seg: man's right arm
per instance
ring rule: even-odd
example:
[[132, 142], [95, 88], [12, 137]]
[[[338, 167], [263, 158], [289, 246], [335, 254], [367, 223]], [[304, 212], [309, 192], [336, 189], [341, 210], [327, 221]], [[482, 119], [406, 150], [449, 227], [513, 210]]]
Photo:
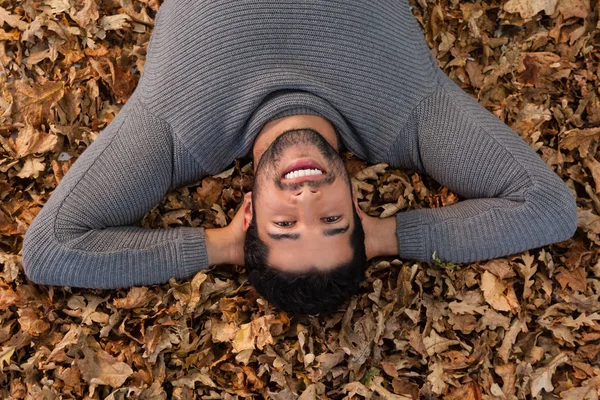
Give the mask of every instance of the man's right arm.
[[95, 288], [113, 288], [164, 283], [172, 277], [187, 278], [209, 265], [204, 228], [182, 227], [159, 229], [146, 229], [133, 225], [159, 202], [169, 190], [184, 182], [201, 178], [202, 171], [189, 157], [182, 163], [184, 149], [176, 143], [169, 125], [149, 112], [135, 92], [115, 118], [73, 164], [26, 232], [23, 247], [23, 262], [26, 275], [35, 283]]

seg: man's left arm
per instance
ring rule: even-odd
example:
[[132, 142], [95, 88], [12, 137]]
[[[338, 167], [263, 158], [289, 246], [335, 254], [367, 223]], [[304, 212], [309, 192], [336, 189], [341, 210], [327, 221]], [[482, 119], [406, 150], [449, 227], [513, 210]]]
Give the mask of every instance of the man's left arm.
[[[575, 199], [569, 188], [517, 134], [474, 100], [439, 70], [439, 85], [436, 91], [426, 99], [413, 111], [409, 125], [413, 127], [419, 151], [411, 156], [421, 170], [465, 199], [451, 206], [433, 209], [421, 209], [398, 213], [395, 217], [397, 246], [396, 253], [402, 258], [431, 262], [434, 253], [443, 261], [464, 263], [505, 256], [570, 238], [576, 230], [577, 214]], [[402, 143], [396, 143], [392, 148], [399, 148]], [[385, 251], [391, 252], [389, 244]], [[390, 159], [395, 160], [392, 152]]]

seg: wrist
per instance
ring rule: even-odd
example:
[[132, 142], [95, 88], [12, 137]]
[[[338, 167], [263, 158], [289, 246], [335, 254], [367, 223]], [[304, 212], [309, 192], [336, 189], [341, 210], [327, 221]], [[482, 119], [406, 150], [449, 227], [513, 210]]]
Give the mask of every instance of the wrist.
[[209, 266], [221, 264], [230, 264], [230, 245], [226, 229], [226, 228], [209, 228], [205, 229], [205, 239]]
[[367, 258], [369, 259], [381, 256], [394, 256], [398, 255], [398, 243], [396, 233], [396, 229], [397, 225], [395, 216], [391, 216], [383, 219], [371, 217], [371, 220], [369, 221], [370, 229], [365, 230], [366, 240]]

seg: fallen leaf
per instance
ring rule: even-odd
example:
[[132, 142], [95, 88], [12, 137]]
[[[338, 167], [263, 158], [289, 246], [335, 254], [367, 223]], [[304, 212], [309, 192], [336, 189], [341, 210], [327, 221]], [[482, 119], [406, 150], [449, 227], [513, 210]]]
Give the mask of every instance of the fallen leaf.
[[445, 392], [447, 385], [444, 372], [444, 368], [442, 364], [438, 361], [434, 361], [429, 367], [430, 374], [427, 375], [427, 380], [432, 386], [432, 392], [439, 395]]
[[17, 80], [13, 86], [13, 94], [17, 115], [21, 121], [28, 121], [29, 124], [37, 125], [43, 121], [53, 121], [53, 109], [58, 102], [64, 95], [64, 82], [53, 82], [49, 81], [43, 84], [33, 83], [29, 83], [25, 81]]
[[76, 364], [79, 369], [84, 380], [89, 383], [99, 385], [109, 385], [115, 388], [121, 386], [134, 371], [125, 363], [116, 359], [101, 348], [91, 349], [89, 342], [93, 340], [88, 338], [87, 342], [84, 341], [82, 349], [84, 355], [83, 359], [76, 360]]
[[599, 128], [581, 129], [572, 129], [564, 132], [562, 135], [559, 143], [562, 148], [570, 150], [578, 149], [581, 156], [584, 159], [588, 157], [590, 145], [592, 142], [600, 137], [600, 126]]
[[23, 166], [17, 175], [20, 178], [37, 178], [41, 172], [45, 170], [46, 166], [43, 162], [45, 158], [36, 158], [32, 156], [28, 156], [25, 160]]
[[558, 354], [545, 366], [535, 370], [531, 376], [531, 396], [535, 398], [540, 393], [542, 389], [547, 392], [551, 392], [555, 389], [552, 383], [552, 378], [557, 368], [568, 360], [569, 358], [567, 354], [563, 352]]
[[560, 0], [557, 5], [557, 9], [563, 16], [565, 20], [575, 17], [585, 19], [587, 18], [590, 11], [590, 4], [589, 0]]
[[31, 154], [40, 154], [54, 151], [58, 142], [58, 139], [56, 135], [43, 133], [35, 129], [31, 124], [26, 124], [25, 128], [20, 130], [15, 144], [15, 148], [20, 157], [24, 157]]
[[112, 302], [116, 308], [125, 309], [132, 309], [146, 306], [152, 298], [152, 296], [147, 287], [132, 287], [128, 292], [125, 298], [116, 299]]
[[131, 21], [131, 17], [126, 14], [115, 14], [117, 15], [105, 16], [100, 19], [100, 25], [105, 31], [114, 30], [128, 29], [130, 26], [129, 21]]
[[458, 340], [453, 340], [442, 337], [438, 335], [436, 331], [432, 329], [429, 336], [423, 337], [423, 342], [425, 346], [427, 353], [431, 356], [442, 353], [452, 346], [452, 345], [459, 344]]
[[21, 31], [25, 31], [29, 25], [24, 21], [22, 21], [20, 17], [12, 14], [2, 7], [0, 7], [0, 26], [5, 23], [12, 27], [20, 30]]
[[552, 15], [555, 11], [558, 0], [510, 0], [505, 2], [503, 7], [506, 12], [513, 13], [518, 13], [525, 19], [529, 19], [542, 11], [544, 11], [546, 15]]
[[369, 381], [366, 385], [366, 387], [379, 395], [381, 399], [386, 400], [412, 400], [412, 398], [408, 396], [401, 395], [395, 394], [391, 392], [387, 389], [382, 384], [384, 380], [382, 376], [375, 376], [369, 380]]
[[488, 271], [485, 271], [481, 277], [481, 288], [484, 294], [484, 297], [487, 303], [492, 306], [495, 310], [502, 311], [511, 311], [511, 306], [505, 292], [507, 288], [505, 284]]

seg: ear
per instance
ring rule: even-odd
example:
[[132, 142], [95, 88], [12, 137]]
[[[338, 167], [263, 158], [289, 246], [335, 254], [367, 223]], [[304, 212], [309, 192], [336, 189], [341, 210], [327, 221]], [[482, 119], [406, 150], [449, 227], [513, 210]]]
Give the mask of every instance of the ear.
[[355, 208], [356, 211], [362, 223], [364, 220], [365, 213], [364, 215], [364, 213], [358, 204], [358, 200], [356, 196], [355, 196], [353, 192], [352, 198], [353, 196], [353, 201]]
[[249, 192], [244, 195], [244, 201], [242, 206], [243, 210], [243, 229], [245, 233], [248, 229], [248, 228], [251, 223], [253, 215], [252, 210], [252, 192]]

